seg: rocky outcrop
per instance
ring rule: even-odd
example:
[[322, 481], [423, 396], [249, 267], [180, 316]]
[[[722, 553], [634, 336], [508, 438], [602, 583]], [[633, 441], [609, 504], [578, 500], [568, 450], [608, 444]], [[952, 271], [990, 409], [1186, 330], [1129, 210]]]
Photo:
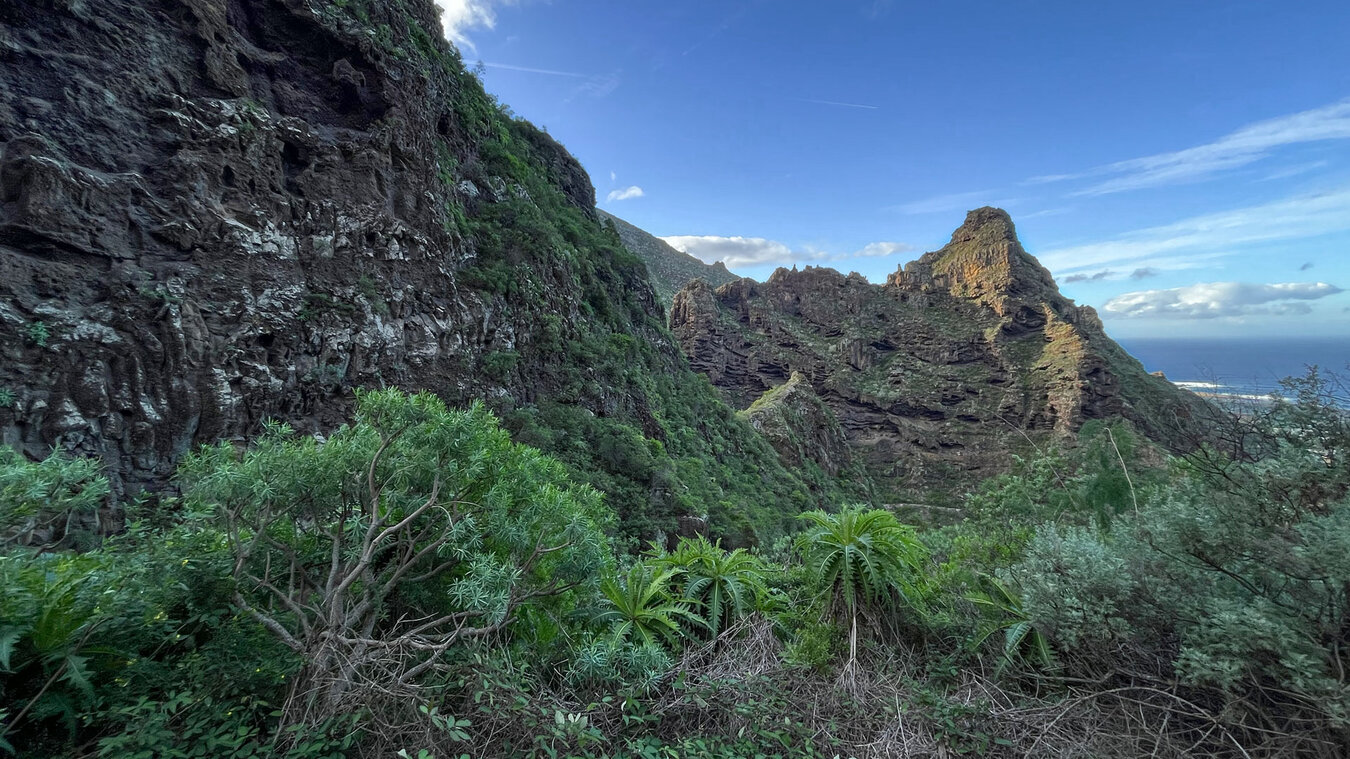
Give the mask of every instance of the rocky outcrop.
[[810, 384], [802, 374], [794, 372], [786, 383], [768, 390], [747, 409], [739, 413], [772, 445], [787, 466], [801, 469], [809, 463], [816, 465], [826, 476], [835, 477], [853, 468], [853, 458], [843, 431], [834, 415], [815, 393]]
[[763, 284], [744, 279], [715, 289], [696, 281], [675, 296], [669, 322], [692, 366], [709, 377], [735, 407], [744, 408], [799, 373], [838, 420], [853, 452], [888, 501], [916, 500], [929, 491], [957, 492], [1007, 467], [1013, 451], [1076, 431], [1087, 419], [1124, 417], [1163, 444], [1185, 445], [1189, 422], [1206, 411], [1201, 400], [1148, 373], [1105, 335], [1095, 312], [1060, 295], [1049, 273], [1021, 248], [1006, 212], [986, 207], [972, 212], [947, 246], [903, 267], [880, 286], [827, 268], [779, 269]]
[[1018, 316], [1032, 327], [1039, 326], [1030, 314], [1040, 304], [1052, 302], [1057, 309], [1071, 306], [1059, 293], [1051, 274], [1023, 249], [1016, 236], [1011, 218], [1001, 209], [985, 207], [969, 213], [964, 223], [953, 234], [950, 242], [940, 250], [928, 253], [894, 273], [887, 280], [888, 286], [912, 292], [942, 292], [983, 305], [1000, 317], [1009, 317], [1019, 307], [1029, 311]]
[[[606, 487], [623, 525], [642, 535], [673, 529], [680, 514], [708, 515], [705, 501], [792, 512], [793, 477], [777, 467], [771, 451], [693, 378], [663, 324], [663, 313], [642, 268], [596, 220], [592, 183], [576, 161], [542, 130], [505, 116], [442, 38], [432, 0], [98, 0], [7, 0], [0, 10], [0, 439], [38, 458], [54, 448], [101, 458], [120, 493], [165, 486], [181, 454], [199, 442], [252, 439], [267, 419], [282, 419], [304, 432], [321, 432], [346, 419], [355, 388], [391, 385], [436, 392], [455, 404], [484, 397], [524, 439], [565, 457], [582, 476]], [[685, 483], [681, 460], [732, 459]]]
[[671, 304], [675, 294], [691, 281], [698, 279], [708, 283], [715, 287], [738, 279], [720, 261], [710, 265], [686, 253], [676, 250], [664, 241], [625, 221], [602, 210], [597, 210], [600, 217], [614, 225], [625, 247], [645, 262], [652, 285], [661, 301], [667, 306]]

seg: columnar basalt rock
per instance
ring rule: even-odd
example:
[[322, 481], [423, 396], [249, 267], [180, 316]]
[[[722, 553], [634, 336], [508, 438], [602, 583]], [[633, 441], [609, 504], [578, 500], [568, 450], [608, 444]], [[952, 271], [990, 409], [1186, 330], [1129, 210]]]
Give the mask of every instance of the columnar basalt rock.
[[[0, 11], [0, 74], [7, 96], [0, 110], [0, 284], [4, 300], [1, 382], [15, 394], [14, 406], [0, 415], [5, 441], [39, 455], [54, 446], [103, 458], [119, 487], [163, 483], [181, 453], [195, 441], [248, 437], [269, 416], [315, 431], [345, 416], [343, 387], [419, 381], [462, 393], [471, 387], [437, 360], [449, 351], [473, 352], [518, 343], [520, 325], [496, 312], [482, 295], [453, 285], [454, 274], [474, 257], [473, 245], [445, 230], [439, 219], [448, 198], [433, 161], [418, 162], [416, 156], [434, 154], [435, 95], [446, 101], [457, 82], [391, 59], [387, 51], [302, 2], [219, 3], [191, 0], [167, 4], [113, 0], [96, 4], [17, 2]], [[50, 337], [39, 345], [22, 334], [39, 323]]]

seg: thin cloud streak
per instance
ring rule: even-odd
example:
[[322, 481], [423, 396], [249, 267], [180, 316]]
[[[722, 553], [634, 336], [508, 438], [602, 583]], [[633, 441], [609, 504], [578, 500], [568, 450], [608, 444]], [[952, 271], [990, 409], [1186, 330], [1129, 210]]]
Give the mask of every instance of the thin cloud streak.
[[887, 207], [882, 210], [893, 211], [908, 215], [915, 215], [945, 212], [955, 210], [969, 210], [974, 207], [985, 205], [1005, 205], [1011, 202], [993, 203], [985, 202], [995, 195], [995, 191], [989, 190], [940, 195]]
[[1182, 150], [1116, 162], [1085, 173], [1032, 178], [1029, 182], [1057, 181], [1094, 175], [1119, 175], [1071, 195], [1092, 196], [1203, 180], [1225, 171], [1245, 166], [1265, 158], [1275, 149], [1282, 146], [1315, 142], [1350, 139], [1350, 99], [1330, 105], [1258, 122], [1243, 127], [1210, 143]]
[[1106, 241], [1051, 250], [1039, 255], [1040, 261], [1054, 272], [1073, 272], [1110, 266], [1154, 266], [1152, 259], [1172, 260], [1177, 264], [1232, 255], [1234, 248], [1257, 243], [1307, 238], [1350, 229], [1350, 186], [1326, 193], [1296, 196], [1266, 204], [1188, 218], [1171, 224], [1134, 231]]
[[843, 107], [871, 110], [880, 110], [879, 106], [863, 104], [808, 98], [792, 98], [800, 102]]
[[1066, 174], [1058, 174], [1044, 175], [1031, 177], [1023, 181], [1022, 184], [1029, 185], [1046, 184], [1081, 178], [1085, 174]]
[[1018, 219], [1023, 220], [1061, 215], [1072, 212], [1074, 208], [1068, 207], [1060, 207], [1056, 208], [1051, 208], [1031, 213], [1019, 215]]
[[574, 78], [586, 78], [589, 76], [581, 73], [521, 66], [509, 64], [482, 62], [482, 65], [486, 68], [538, 74]]
[[1262, 181], [1269, 181], [1293, 177], [1308, 173], [1330, 165], [1330, 161], [1326, 160], [1320, 160], [1303, 164], [1299, 164], [1274, 171], [1262, 178]]

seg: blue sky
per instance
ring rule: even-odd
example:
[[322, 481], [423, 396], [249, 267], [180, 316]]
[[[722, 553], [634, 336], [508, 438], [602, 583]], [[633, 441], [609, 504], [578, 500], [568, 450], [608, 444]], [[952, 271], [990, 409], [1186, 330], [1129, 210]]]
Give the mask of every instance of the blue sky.
[[562, 141], [590, 171], [602, 207], [706, 260], [725, 260], [735, 272], [763, 280], [777, 265], [827, 265], [880, 281], [898, 266], [944, 244], [970, 208], [992, 203], [1010, 210], [1026, 248], [1051, 269], [1067, 296], [1098, 308], [1114, 336], [1350, 335], [1350, 2], [1330, 2], [960, 2], [723, 0], [667, 3], [570, 0], [439, 0], [449, 35], [471, 63], [481, 61], [488, 91]]

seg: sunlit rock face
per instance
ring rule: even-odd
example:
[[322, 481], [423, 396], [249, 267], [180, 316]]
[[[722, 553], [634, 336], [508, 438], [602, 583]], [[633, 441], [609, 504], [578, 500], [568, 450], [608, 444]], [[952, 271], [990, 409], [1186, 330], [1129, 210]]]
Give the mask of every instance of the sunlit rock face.
[[904, 266], [880, 286], [827, 268], [779, 269], [764, 284], [743, 280], [716, 288], [694, 282], [675, 296], [670, 325], [695, 370], [702, 372], [739, 408], [747, 408], [765, 393], [800, 374], [839, 422], [852, 453], [888, 500], [907, 500], [932, 490], [956, 493], [1009, 466], [1012, 452], [1074, 432], [1088, 419], [1123, 417], [1166, 446], [1186, 446], [1193, 420], [1205, 409], [1198, 399], [1149, 374], [1105, 334], [1093, 309], [1077, 306], [1060, 294], [1049, 272], [1021, 247], [1009, 216], [998, 208], [973, 210], [946, 246]]

